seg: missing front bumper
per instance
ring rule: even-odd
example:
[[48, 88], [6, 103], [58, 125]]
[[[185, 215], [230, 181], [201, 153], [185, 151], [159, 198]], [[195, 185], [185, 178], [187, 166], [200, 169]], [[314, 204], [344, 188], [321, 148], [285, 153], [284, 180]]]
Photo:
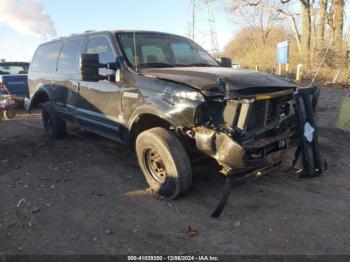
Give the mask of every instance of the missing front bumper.
[[238, 143], [230, 136], [224, 133], [202, 127], [195, 130], [195, 135], [196, 145], [199, 150], [207, 155], [212, 157], [226, 170], [226, 174], [237, 171], [258, 169], [267, 166], [275, 165], [281, 161], [289, 145], [289, 139], [293, 136], [294, 132], [284, 132], [274, 137], [255, 140], [256, 141], [249, 141], [242, 143]]
[[[297, 129], [297, 134], [296, 136], [299, 141], [299, 145], [296, 151], [293, 166], [301, 154], [302, 156], [303, 169], [299, 177], [312, 177], [322, 175], [323, 170], [327, 169], [327, 165], [322, 166], [318, 143], [317, 132], [317, 126], [315, 122], [315, 117], [314, 112], [317, 101], [319, 89], [315, 87], [300, 89], [294, 93], [293, 107], [296, 115], [294, 119]], [[238, 152], [240, 156], [246, 154], [248, 146], [246, 142], [240, 145], [228, 136], [224, 134], [208, 130], [199, 131], [196, 135], [196, 139], [197, 147], [204, 152], [211, 155], [219, 161], [224, 161], [223, 164], [233, 164], [227, 161], [226, 157], [232, 160], [234, 155], [227, 155], [227, 153], [233, 153]], [[250, 172], [234, 172], [230, 171], [227, 173], [225, 185], [223, 189], [221, 198], [219, 203], [211, 217], [217, 217], [222, 213], [230, 194], [232, 188], [245, 183], [256, 178], [272, 171], [278, 164], [278, 163]], [[310, 125], [315, 130], [311, 138], [307, 133], [306, 126]], [[276, 137], [268, 139], [267, 143], [272, 142], [269, 140], [283, 138], [282, 133]], [[257, 145], [252, 143], [253, 148]], [[242, 161], [238, 162], [242, 166]], [[294, 136], [293, 131], [290, 135]]]

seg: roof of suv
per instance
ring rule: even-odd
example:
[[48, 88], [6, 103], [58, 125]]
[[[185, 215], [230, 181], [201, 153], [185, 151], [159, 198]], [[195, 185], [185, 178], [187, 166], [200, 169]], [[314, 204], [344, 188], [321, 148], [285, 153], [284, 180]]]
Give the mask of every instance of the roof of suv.
[[[138, 30], [103, 30], [101, 31], [89, 30], [82, 33], [76, 33], [71, 35], [58, 38], [48, 42], [51, 42], [68, 38], [82, 36], [99, 34], [106, 33], [114, 34], [119, 33], [153, 33], [164, 34], [169, 35], [178, 36], [180, 35], [177, 35], [169, 33], [156, 31]], [[182, 37], [184, 36], [179, 36]]]

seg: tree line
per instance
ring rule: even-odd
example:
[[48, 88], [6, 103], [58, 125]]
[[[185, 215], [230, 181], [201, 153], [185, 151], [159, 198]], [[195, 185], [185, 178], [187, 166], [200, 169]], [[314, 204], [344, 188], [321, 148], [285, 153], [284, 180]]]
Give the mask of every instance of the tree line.
[[333, 68], [345, 68], [349, 67], [350, 36], [346, 37], [346, 11], [347, 5], [346, 0], [229, 0], [227, 3], [229, 11], [233, 18], [233, 22], [239, 25], [240, 30], [232, 41], [226, 46], [225, 51], [226, 55], [230, 56], [236, 61], [243, 64], [252, 65], [256, 64], [262, 67], [267, 68], [276, 64], [276, 46], [279, 41], [289, 40], [290, 46], [290, 64], [297, 64], [301, 63], [310, 68], [314, 68], [323, 61], [324, 67]]

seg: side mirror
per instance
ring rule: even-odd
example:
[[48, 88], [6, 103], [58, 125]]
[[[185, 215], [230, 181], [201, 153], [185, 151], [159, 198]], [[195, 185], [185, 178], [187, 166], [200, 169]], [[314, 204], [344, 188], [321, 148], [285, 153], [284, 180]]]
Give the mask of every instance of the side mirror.
[[99, 54], [81, 54], [80, 59], [80, 66], [81, 80], [84, 81], [96, 82], [100, 80], [107, 80], [111, 82], [115, 82], [116, 80], [116, 76], [114, 75], [103, 76], [99, 75], [99, 68], [104, 68], [116, 71], [120, 71], [118, 66], [117, 63], [113, 63], [101, 64], [99, 61]]
[[232, 61], [231, 59], [226, 57], [222, 57], [221, 60], [220, 64], [222, 65], [220, 66], [231, 68], [232, 66]]
[[97, 54], [81, 54], [80, 59], [80, 68], [81, 80], [84, 81], [89, 81], [96, 82], [100, 80], [99, 70], [100, 66], [99, 61], [99, 55]]

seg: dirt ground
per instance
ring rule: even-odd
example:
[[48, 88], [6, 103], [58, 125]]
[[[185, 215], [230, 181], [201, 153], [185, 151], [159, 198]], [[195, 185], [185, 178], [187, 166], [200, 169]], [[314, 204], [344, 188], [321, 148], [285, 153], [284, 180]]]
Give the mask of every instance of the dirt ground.
[[[0, 254], [202, 254], [350, 254], [350, 163], [349, 144], [350, 134], [335, 127], [342, 99], [350, 95], [350, 91], [322, 89], [319, 119], [321, 152], [328, 162], [329, 170], [323, 177], [303, 180], [299, 179], [294, 172], [284, 173], [287, 164], [271, 174], [234, 190], [223, 214], [218, 220], [209, 217], [217, 204], [224, 180], [208, 165], [196, 165], [193, 189], [185, 196], [175, 201], [165, 201], [157, 200], [146, 192], [147, 185], [137, 165], [134, 154], [129, 152], [126, 147], [91, 134], [71, 131], [67, 139], [53, 143], [46, 139], [39, 114], [29, 115], [21, 113], [15, 121], [0, 122]], [[189, 237], [186, 233], [188, 225], [199, 231], [197, 236]]]

